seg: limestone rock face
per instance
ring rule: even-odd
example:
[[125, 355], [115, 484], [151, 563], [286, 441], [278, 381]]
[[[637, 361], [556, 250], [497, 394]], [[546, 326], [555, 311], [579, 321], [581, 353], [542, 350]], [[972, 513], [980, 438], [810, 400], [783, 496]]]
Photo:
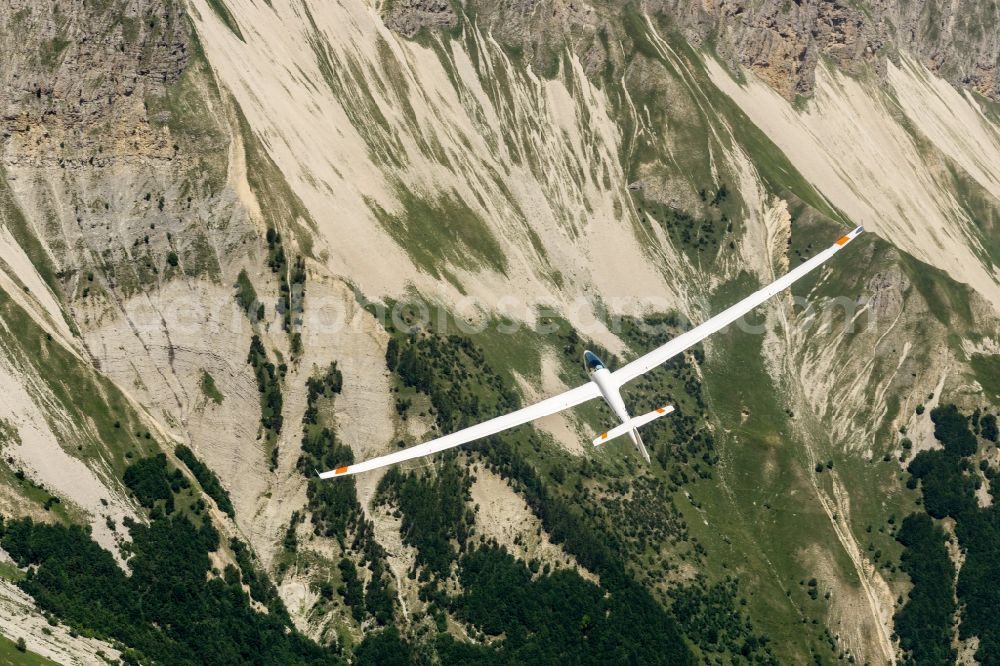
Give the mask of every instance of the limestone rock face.
[[703, 44], [710, 40], [717, 52], [734, 67], [737, 63], [754, 71], [787, 98], [810, 94], [814, 85], [816, 64], [825, 57], [850, 74], [860, 74], [868, 66], [880, 77], [885, 73], [885, 60], [903, 51], [920, 57], [924, 65], [951, 83], [970, 87], [995, 100], [1000, 92], [996, 75], [1000, 36], [994, 28], [1000, 18], [995, 4], [970, 1], [942, 2], [908, 2], [904, 0], [873, 0], [863, 3], [840, 0], [767, 0], [759, 3], [742, 0], [665, 0], [662, 7], [693, 44]]
[[[787, 99], [813, 93], [816, 66], [823, 57], [853, 76], [869, 69], [881, 78], [885, 72], [885, 61], [903, 51], [917, 55], [929, 69], [954, 84], [970, 87], [995, 100], [1000, 92], [996, 71], [1000, 47], [1000, 36], [992, 28], [1000, 18], [993, 4], [964, 1], [917, 3], [900, 0], [871, 0], [867, 2], [812, 0], [652, 0], [641, 7], [648, 16], [661, 17], [695, 47], [710, 46], [734, 71], [740, 65], [753, 71]], [[612, 51], [595, 60], [597, 38], [613, 42], [615, 38], [629, 39], [622, 26], [620, 5], [559, 0], [501, 0], [474, 4], [478, 20], [502, 42], [515, 47], [530, 62], [542, 67], [552, 59], [551, 52], [569, 43], [587, 64], [588, 73], [599, 72], [604, 59], [616, 57]], [[453, 11], [441, 0], [407, 0], [392, 5], [386, 15], [387, 26], [410, 37], [422, 26], [453, 25]]]
[[877, 15], [886, 15], [894, 28], [894, 40], [897, 47], [919, 55], [927, 67], [953, 84], [967, 86], [992, 99], [997, 99], [1000, 94], [1000, 82], [997, 78], [997, 64], [1000, 57], [1000, 34], [996, 29], [1000, 16], [1000, 12], [995, 3], [970, 0], [956, 0], [952, 2], [901, 2], [897, 0], [873, 0], [872, 11]]
[[448, 0], [398, 0], [388, 7], [385, 19], [386, 25], [397, 32], [407, 37], [414, 37], [420, 29], [424, 27], [435, 29], [451, 28], [457, 24], [457, 17]]
[[704, 12], [689, 30], [702, 32], [691, 37], [715, 40], [719, 54], [732, 65], [741, 65], [753, 71], [784, 96], [791, 99], [796, 95], [809, 95], [813, 89], [815, 69], [821, 57], [827, 58], [846, 71], [855, 73], [870, 63], [878, 72], [881, 68], [880, 52], [885, 42], [886, 25], [847, 2], [783, 2], [779, 0], [761, 3], [723, 1], [703, 6]]
[[0, 47], [4, 55], [4, 66], [0, 68], [0, 124], [4, 163], [46, 165], [78, 162], [105, 166], [118, 160], [142, 156], [171, 157], [172, 147], [161, 132], [149, 122], [145, 97], [164, 93], [165, 87], [177, 80], [187, 63], [189, 52], [187, 18], [180, 3], [143, 0], [116, 1], [112, 11], [100, 4], [81, 1], [49, 3], [14, 0], [0, 7]]

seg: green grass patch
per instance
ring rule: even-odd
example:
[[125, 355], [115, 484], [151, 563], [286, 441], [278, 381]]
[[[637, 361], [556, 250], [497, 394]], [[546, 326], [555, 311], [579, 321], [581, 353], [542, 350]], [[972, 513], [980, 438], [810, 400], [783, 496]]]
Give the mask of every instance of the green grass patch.
[[507, 261], [501, 245], [483, 219], [467, 204], [453, 192], [444, 192], [430, 198], [424, 198], [399, 185], [397, 192], [402, 210], [393, 214], [373, 202], [369, 204], [378, 220], [393, 238], [410, 256], [417, 265], [436, 277], [442, 277], [444, 263], [448, 263], [471, 270], [487, 267], [499, 273], [506, 273]]
[[240, 29], [237, 21], [223, 0], [207, 0], [209, 6], [218, 17], [235, 36], [245, 43], [245, 39]]
[[201, 374], [200, 387], [203, 394], [206, 398], [212, 401], [216, 404], [222, 404], [224, 397], [217, 387], [214, 379], [208, 371], [203, 369]]
[[0, 463], [0, 483], [13, 490], [30, 503], [55, 516], [59, 522], [68, 523], [72, 521], [85, 520], [86, 516], [74, 506], [65, 505], [59, 497], [53, 495], [44, 487], [33, 480], [25, 474], [23, 470], [12, 468], [4, 458]]
[[1000, 404], [1000, 355], [973, 354], [970, 360], [970, 364], [977, 380], [983, 388], [987, 398], [995, 404]]
[[247, 181], [260, 203], [262, 213], [267, 227], [275, 230], [292, 232], [298, 245], [297, 251], [307, 256], [311, 256], [313, 241], [309, 230], [318, 228], [315, 221], [302, 201], [289, 185], [283, 174], [259, 140], [236, 102], [232, 99], [243, 140], [247, 171]]
[[22, 440], [16, 427], [13, 423], [6, 419], [0, 418], [0, 450], [4, 446], [8, 444], [20, 445]]
[[18, 568], [14, 565], [6, 562], [0, 562], [0, 577], [7, 581], [16, 582], [23, 580], [26, 576], [26, 573]]
[[10, 231], [14, 238], [31, 261], [32, 265], [46, 283], [56, 294], [60, 293], [59, 285], [51, 259], [43, 244], [36, 235], [30, 224], [18, 206], [10, 189], [4, 169], [0, 164], [0, 223]]
[[150, 123], [168, 127], [172, 138], [182, 153], [195, 158], [195, 167], [187, 174], [193, 183], [209, 191], [204, 193], [211, 196], [219, 193], [226, 184], [228, 165], [228, 128], [221, 125], [218, 109], [223, 107], [223, 99], [194, 28], [189, 31], [190, 57], [188, 63], [180, 77], [165, 88], [162, 94], [147, 94], [144, 99]]
[[957, 283], [944, 272], [909, 255], [902, 255], [907, 275], [916, 289], [924, 299], [932, 313], [943, 325], [957, 332], [963, 324], [966, 329], [974, 325], [970, 303], [974, 292], [968, 286]]
[[51, 665], [55, 666], [58, 663], [28, 650], [21, 650], [16, 642], [11, 640], [5, 636], [0, 635], [0, 666], [46, 666]]
[[[719, 480], [695, 494], [698, 504], [679, 504], [692, 532], [713, 555], [709, 563], [735, 569], [747, 594], [749, 615], [772, 640], [775, 657], [782, 663], [804, 663], [815, 652], [828, 659], [834, 659], [823, 631], [826, 599], [811, 597], [807, 588], [796, 583], [816, 576], [803, 555], [811, 547], [830, 554], [844, 583], [855, 586], [852, 564], [833, 534], [828, 517], [817, 499], [809, 475], [814, 474], [802, 443], [792, 433], [787, 414], [763, 361], [762, 337], [731, 327], [714, 336], [703, 376], [710, 410], [718, 423], [727, 425], [719, 434]], [[720, 309], [759, 287], [746, 275], [718, 289], [712, 304]]]
[[60, 57], [70, 43], [67, 39], [58, 36], [41, 43], [39, 52], [41, 64], [47, 68], [52, 68], [57, 65]]
[[66, 451], [80, 458], [101, 460], [118, 473], [126, 468], [126, 453], [146, 450], [156, 446], [150, 439], [139, 434], [145, 430], [131, 406], [115, 385], [79, 359], [42, 331], [22, 308], [0, 290], [0, 319], [8, 326], [0, 329], [0, 345], [10, 351], [9, 356], [28, 373], [37, 373], [52, 400], [46, 400], [52, 408], [64, 412], [73, 426], [68, 429], [57, 417], [51, 422]]

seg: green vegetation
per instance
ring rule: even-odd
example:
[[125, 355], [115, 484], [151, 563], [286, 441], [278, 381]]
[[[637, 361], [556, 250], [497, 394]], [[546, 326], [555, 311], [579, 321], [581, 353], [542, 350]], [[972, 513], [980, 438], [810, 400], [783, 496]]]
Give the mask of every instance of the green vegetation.
[[175, 454], [191, 471], [207, 495], [212, 498], [220, 509], [231, 518], [235, 519], [235, 512], [228, 491], [223, 487], [215, 473], [197, 458], [189, 447], [179, 444], [175, 449]]
[[941, 270], [920, 261], [907, 254], [902, 254], [902, 264], [913, 285], [926, 302], [932, 314], [952, 331], [958, 332], [972, 323], [973, 317], [970, 304], [973, 300], [971, 288], [966, 285], [954, 282]]
[[16, 642], [9, 639], [5, 636], [0, 635], [0, 666], [55, 666], [57, 663], [28, 650], [25, 642], [23, 638], [18, 639]]
[[269, 442], [274, 443], [281, 431], [283, 420], [282, 412], [283, 402], [279, 376], [283, 379], [285, 372], [284, 366], [278, 369], [270, 361], [259, 336], [255, 334], [252, 338], [250, 350], [247, 361], [254, 370], [260, 395], [261, 413], [261, 425]]
[[[646, 199], [638, 192], [632, 193], [640, 223], [646, 228], [655, 222], [666, 232], [674, 245], [686, 253], [692, 261], [705, 263], [715, 260], [727, 238], [734, 238], [734, 225], [729, 215], [739, 213], [738, 208], [734, 211], [730, 210], [731, 206], [726, 204], [729, 194], [726, 184], [722, 184], [713, 194], [702, 188], [698, 193], [707, 215], [701, 219], [697, 219], [689, 213]], [[734, 247], [730, 239], [730, 250]]]
[[474, 210], [454, 193], [440, 193], [434, 198], [423, 198], [400, 186], [396, 192], [403, 210], [398, 213], [386, 211], [373, 202], [369, 204], [377, 218], [397, 243], [408, 252], [414, 263], [436, 277], [442, 277], [442, 263], [447, 262], [472, 270], [487, 267], [499, 273], [506, 273], [507, 261], [503, 249], [489, 227]]
[[[124, 643], [126, 662], [176, 664], [336, 664], [336, 657], [296, 632], [272, 585], [256, 571], [244, 546], [235, 539], [229, 543], [239, 567], [228, 565], [224, 572], [213, 571], [209, 554], [220, 549], [219, 535], [209, 518], [202, 519], [200, 528], [184, 514], [167, 515], [158, 509], [163, 505], [175, 506], [174, 494], [184, 489], [177, 470], [170, 474], [163, 453], [136, 461], [125, 473], [125, 481], [145, 505], [151, 507], [148, 526], [126, 519], [132, 542], [124, 546], [130, 575], [122, 570], [111, 555], [92, 540], [87, 527], [35, 523], [29, 518], [0, 521], [0, 544], [20, 567], [31, 567], [31, 573], [17, 584], [35, 599], [42, 610], [55, 615], [79, 633]], [[255, 598], [267, 607], [268, 613], [254, 611], [242, 586], [246, 582]]]
[[267, 264], [279, 278], [279, 300], [277, 306], [278, 313], [282, 315], [283, 330], [291, 336], [290, 347], [293, 358], [297, 358], [302, 352], [300, 332], [297, 330], [301, 322], [301, 315], [304, 309], [305, 285], [306, 280], [305, 261], [302, 256], [297, 256], [290, 271], [287, 265], [281, 234], [273, 228], [268, 228], [266, 235], [268, 246]]
[[504, 636], [503, 640], [488, 646], [455, 645], [449, 637], [442, 637], [439, 652], [443, 664], [485, 663], [502, 664], [550, 663], [597, 664], [624, 663], [649, 664], [685, 664], [691, 660], [672, 623], [650, 599], [648, 605], [621, 590], [611, 593], [583, 579], [575, 571], [562, 569], [536, 578], [524, 562], [516, 560], [502, 548], [488, 545], [471, 551], [461, 559], [459, 578], [464, 592], [456, 602], [457, 614], [489, 636]]
[[386, 361], [388, 368], [398, 376], [404, 386], [413, 388], [430, 396], [438, 425], [442, 432], [449, 432], [478, 422], [489, 416], [514, 410], [517, 405], [517, 398], [502, 379], [486, 362], [482, 351], [469, 338], [455, 335], [446, 338], [424, 333], [398, 336], [388, 345]]
[[[380, 485], [377, 498], [400, 506], [406, 541], [417, 548], [423, 595], [457, 611], [458, 615], [488, 635], [505, 635], [505, 639], [486, 647], [461, 644], [442, 634], [435, 645], [442, 663], [525, 663], [546, 663], [557, 655], [590, 663], [635, 660], [640, 663], [683, 663], [690, 659], [673, 623], [645, 589], [632, 581], [608, 546], [608, 535], [594, 530], [576, 507], [551, 490], [512, 443], [525, 437], [537, 448], [536, 434], [527, 430], [489, 438], [472, 447], [494, 471], [512, 480], [555, 542], [560, 543], [585, 566], [601, 575], [601, 587], [588, 583], [572, 571], [559, 571], [532, 579], [538, 565], [519, 562], [502, 550], [488, 545], [458, 557], [465, 548], [472, 517], [467, 508], [468, 477], [451, 456], [431, 475], [391, 470]], [[468, 337], [397, 333], [387, 353], [387, 363], [400, 379], [400, 384], [428, 394], [439, 429], [443, 432], [463, 426], [467, 409], [484, 419], [517, 406], [517, 398], [486, 361], [481, 350]], [[450, 598], [439, 584], [457, 566], [464, 593]], [[631, 629], [623, 626], [626, 617], [634, 619]], [[650, 629], [634, 634], [636, 623]]]
[[288, 231], [293, 233], [299, 250], [305, 255], [310, 255], [312, 246], [312, 239], [308, 229], [316, 229], [316, 223], [301, 200], [288, 184], [283, 173], [277, 166], [250, 126], [238, 105], [235, 110], [243, 140], [248, 182], [258, 200], [268, 229]]
[[18, 582], [22, 580], [26, 577], [25, 573], [16, 567], [6, 562], [0, 562], [0, 578], [14, 582]]
[[208, 371], [203, 369], [201, 376], [200, 387], [203, 394], [206, 398], [212, 401], [216, 404], [222, 404], [224, 397], [217, 387], [213, 377]]
[[62, 414], [75, 427], [59, 433], [67, 451], [82, 458], [96, 458], [120, 475], [127, 463], [126, 454], [130, 452], [146, 452], [153, 443], [133, 434], [138, 431], [139, 422], [130, 404], [115, 385], [44, 332], [31, 317], [12, 299], [0, 289], [0, 319], [7, 325], [0, 328], [0, 345], [7, 349], [16, 366], [30, 377], [38, 376], [37, 390], [41, 391], [55, 414]]
[[960, 456], [968, 456], [975, 453], [977, 446], [976, 438], [969, 429], [968, 418], [961, 414], [955, 405], [952, 404], [935, 408], [931, 413], [931, 418], [935, 426], [934, 432], [935, 438], [942, 442], [947, 452]]
[[351, 448], [339, 444], [332, 429], [320, 426], [318, 403], [321, 397], [330, 398], [341, 390], [342, 378], [334, 363], [322, 377], [311, 377], [307, 382], [307, 405], [303, 418], [303, 431], [302, 452], [298, 464], [301, 471], [310, 478], [309, 492], [310, 508], [317, 533], [344, 538], [350, 519], [357, 516], [360, 507], [357, 502], [353, 479], [345, 479], [343, 484], [324, 483], [313, 476], [317, 470], [331, 469], [354, 462]]
[[907, 468], [911, 475], [909, 485], [916, 489], [917, 481], [921, 481], [924, 505], [928, 513], [935, 518], [960, 515], [975, 508], [975, 500], [973, 494], [975, 487], [975, 480], [963, 472], [962, 457], [945, 450], [923, 451], [917, 455]]
[[223, 0], [207, 0], [209, 6], [218, 17], [235, 36], [244, 42], [246, 41], [239, 27], [238, 23]]
[[21, 443], [21, 438], [17, 428], [15, 425], [6, 419], [0, 418], [0, 449], [9, 444], [20, 445]]
[[355, 621], [361, 622], [365, 616], [364, 593], [364, 588], [358, 576], [356, 564], [348, 558], [342, 558], [338, 566], [342, 582], [342, 586], [339, 591], [346, 605], [350, 608]]
[[411, 650], [408, 644], [402, 640], [397, 629], [393, 627], [389, 627], [383, 630], [375, 632], [369, 632], [354, 654], [353, 664], [360, 666], [409, 666], [413, 663]]
[[59, 497], [50, 493], [44, 486], [34, 481], [21, 469], [12, 468], [9, 460], [0, 458], [0, 484], [18, 493], [22, 497], [43, 510], [52, 513], [59, 521], [66, 522], [84, 517], [76, 509], [63, 504]]
[[[239, 273], [235, 287], [236, 289], [236, 300], [242, 309], [252, 321], [255, 321], [254, 315], [262, 305], [259, 303], [256, 291], [245, 269]], [[258, 316], [256, 320], [261, 319]]]
[[951, 645], [953, 616], [955, 612], [954, 591], [955, 570], [947, 551], [945, 533], [925, 514], [912, 514], [904, 519], [897, 538], [906, 548], [901, 559], [901, 568], [910, 576], [913, 586], [904, 605], [894, 617], [895, 629], [900, 638], [900, 645], [910, 662], [917, 664], [932, 663], [937, 664], [954, 663], [957, 655]]
[[289, 623], [276, 614], [260, 614], [251, 609], [235, 569], [229, 567], [224, 578], [209, 577], [211, 566], [208, 553], [218, 548], [218, 534], [207, 522], [200, 530], [184, 517], [171, 518], [159, 517], [148, 526], [131, 524], [131, 577], [120, 569], [110, 554], [91, 540], [87, 531], [77, 526], [45, 525], [23, 519], [5, 523], [0, 543], [21, 566], [35, 565], [35, 574], [18, 584], [46, 611], [52, 612], [80, 632], [121, 641], [130, 647], [125, 652], [135, 661], [151, 659], [164, 664], [286, 663], [290, 664], [327, 663], [331, 660], [322, 650], [290, 629]]
[[466, 507], [471, 480], [465, 471], [452, 462], [442, 465], [437, 474], [431, 476], [400, 472], [398, 467], [391, 468], [379, 483], [378, 494], [381, 501], [397, 502], [403, 514], [401, 529], [404, 542], [417, 548], [416, 564], [443, 578], [447, 577], [451, 565], [457, 557], [452, 541], [464, 550], [471, 526], [474, 522], [474, 513]]
[[996, 443], [998, 440], [998, 435], [997, 416], [992, 414], [988, 414], [982, 417], [980, 428], [981, 428], [981, 436], [987, 440]]
[[61, 36], [57, 36], [44, 41], [40, 45], [39, 54], [41, 63], [48, 68], [54, 68], [58, 63], [60, 57], [71, 42]]
[[[288, 618], [287, 612], [278, 594], [277, 590], [266, 574], [257, 569], [248, 547], [234, 536], [230, 541], [229, 545], [239, 568], [239, 577], [249, 590], [252, 598], [265, 606], [270, 613], [286, 622]], [[227, 571], [227, 576], [235, 579], [234, 573]]]
[[[338, 565], [341, 583], [337, 590], [356, 621], [361, 622], [369, 613], [378, 626], [390, 625], [394, 615], [394, 605], [390, 574], [385, 563], [385, 550], [374, 540], [372, 523], [364, 520], [353, 476], [333, 483], [319, 479], [316, 475], [317, 470], [333, 469], [353, 462], [353, 454], [350, 448], [339, 443], [333, 430], [322, 417], [322, 404], [331, 405], [333, 398], [342, 390], [343, 376], [333, 362], [322, 374], [310, 378], [307, 382], [307, 405], [303, 419], [302, 453], [297, 466], [309, 480], [307, 488], [308, 508], [312, 514], [313, 529], [316, 534], [336, 538], [344, 555]], [[354, 561], [347, 556], [349, 551], [359, 553], [373, 573], [367, 585], [363, 587]], [[326, 597], [332, 597], [332, 588], [326, 588]], [[347, 539], [352, 533], [353, 539], [349, 545]]]
[[[726, 424], [714, 429], [716, 455], [722, 462], [712, 468], [713, 481], [685, 486], [693, 502], [678, 502], [690, 532], [709, 556], [698, 562], [700, 569], [722, 577], [737, 569], [746, 609], [758, 632], [769, 639], [763, 652], [782, 663], [804, 663], [810, 660], [833, 661], [845, 647], [827, 632], [823, 622], [829, 607], [821, 595], [815, 601], [806, 586], [785, 586], [785, 581], [815, 577], [816, 570], [800, 553], [814, 548], [831, 555], [831, 566], [841, 585], [854, 584], [853, 565], [846, 556], [828, 517], [818, 502], [803, 501], [836, 476], [843, 480], [848, 474], [827, 469], [819, 435], [811, 444], [816, 447], [813, 459], [799, 434], [802, 423], [792, 423], [801, 416], [790, 414], [765, 362], [764, 335], [750, 334], [733, 325], [712, 337], [712, 353], [701, 366], [704, 400], [715, 424]], [[745, 274], [716, 291], [710, 305], [717, 312], [760, 287], [754, 278]], [[870, 498], [851, 511], [869, 510], [873, 501], [880, 516], [887, 495], [874, 483]], [[869, 468], [851, 469], [867, 482], [889, 483]], [[815, 471], [817, 461], [824, 467], [819, 478]], [[752, 324], [759, 323], [758, 315], [748, 321]], [[838, 457], [834, 468], [844, 464]]]
[[[906, 547], [903, 557], [903, 567], [911, 576], [914, 586], [907, 604], [897, 615], [901, 640], [913, 663], [940, 663], [941, 659], [951, 662], [950, 640], [952, 621], [951, 588], [954, 570], [949, 560], [946, 566], [941, 529], [931, 526], [931, 518], [952, 518], [959, 545], [966, 555], [954, 590], [962, 610], [959, 631], [960, 638], [979, 637], [979, 647], [974, 657], [981, 663], [994, 663], [1000, 660], [1000, 627], [995, 620], [1000, 614], [1000, 591], [994, 583], [996, 563], [1000, 557], [1000, 506], [993, 482], [998, 473], [985, 460], [981, 460], [977, 470], [970, 458], [977, 453], [975, 437], [968, 427], [968, 419], [952, 404], [935, 409], [935, 436], [944, 444], [945, 450], [923, 451], [909, 465], [911, 489], [920, 485], [927, 514], [915, 514], [907, 518], [899, 537]], [[981, 482], [978, 471], [982, 471], [990, 481], [994, 501], [987, 507], [980, 507], [974, 493]]]
[[699, 573], [692, 584], [679, 585], [668, 592], [673, 602], [672, 611], [685, 635], [707, 654], [716, 653], [738, 655], [745, 660], [760, 663], [775, 664], [779, 663], [767, 652], [768, 637], [756, 635], [739, 609], [747, 600], [738, 598], [738, 583], [736, 577], [729, 575], [717, 583], [711, 584], [704, 573]]
[[334, 362], [319, 377], [311, 377], [307, 382], [307, 404], [303, 419], [302, 453], [297, 466], [309, 480], [307, 491], [308, 504], [315, 533], [344, 540], [349, 528], [355, 527], [362, 514], [357, 498], [354, 478], [340, 479], [336, 484], [318, 479], [315, 472], [333, 469], [355, 462], [350, 447], [342, 445], [331, 428], [320, 424], [319, 403], [324, 398], [329, 400], [342, 391], [343, 378]]
[[986, 397], [996, 405], [1000, 405], [1000, 355], [973, 354], [970, 360], [971, 367], [975, 374], [976, 379], [982, 386]]
[[[125, 472], [123, 479], [141, 505], [152, 510], [155, 517], [161, 515], [161, 510], [167, 514], [174, 513], [174, 494], [190, 485], [178, 468], [169, 472], [166, 457], [162, 452], [153, 456], [141, 459], [128, 467]], [[163, 504], [159, 505], [160, 500]]]
[[[185, 188], [189, 193], [203, 191], [209, 197], [220, 192], [225, 184], [228, 165], [229, 127], [224, 115], [218, 111], [226, 106], [193, 25], [187, 29], [188, 59], [180, 77], [164, 86], [149, 86], [143, 102], [147, 110], [147, 118], [156, 125], [168, 127], [176, 150], [192, 161], [191, 169], [177, 178], [187, 177]], [[128, 40], [129, 32], [138, 37], [135, 19], [122, 16], [124, 37]], [[125, 275], [135, 271], [123, 262], [117, 265], [120, 274]], [[184, 237], [199, 234], [201, 230], [196, 226], [189, 228]], [[228, 223], [218, 220], [214, 223], [223, 227]], [[148, 284], [140, 282], [140, 288]]]

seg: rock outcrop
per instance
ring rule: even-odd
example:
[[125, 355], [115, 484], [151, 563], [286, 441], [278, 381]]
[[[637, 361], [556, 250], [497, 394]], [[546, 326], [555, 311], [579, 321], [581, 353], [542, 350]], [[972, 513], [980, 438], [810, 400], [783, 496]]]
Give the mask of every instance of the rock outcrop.
[[139, 157], [168, 158], [175, 152], [165, 131], [150, 120], [146, 101], [149, 96], [162, 96], [168, 86], [177, 80], [189, 60], [188, 20], [180, 3], [145, 0], [118, 1], [113, 8], [80, 0], [67, 3], [39, 3], [26, 0], [13, 0], [0, 9], [0, 48], [4, 55], [4, 67], [0, 69], [0, 132], [3, 136], [2, 158], [5, 165], [68, 166], [75, 164], [102, 166]]
[[457, 26], [458, 18], [450, 4], [447, 0], [394, 0], [385, 9], [385, 22], [388, 27], [407, 37], [414, 37], [421, 28], [440, 29], [451, 28]]

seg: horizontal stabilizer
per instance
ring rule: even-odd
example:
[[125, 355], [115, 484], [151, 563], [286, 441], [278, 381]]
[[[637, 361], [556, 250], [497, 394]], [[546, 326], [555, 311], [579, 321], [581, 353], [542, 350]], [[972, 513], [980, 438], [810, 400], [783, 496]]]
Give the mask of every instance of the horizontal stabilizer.
[[656, 419], [671, 413], [674, 411], [674, 407], [669, 405], [658, 408], [646, 414], [635, 417], [624, 423], [603, 433], [593, 441], [594, 447], [626, 434], [631, 431], [651, 422]]

